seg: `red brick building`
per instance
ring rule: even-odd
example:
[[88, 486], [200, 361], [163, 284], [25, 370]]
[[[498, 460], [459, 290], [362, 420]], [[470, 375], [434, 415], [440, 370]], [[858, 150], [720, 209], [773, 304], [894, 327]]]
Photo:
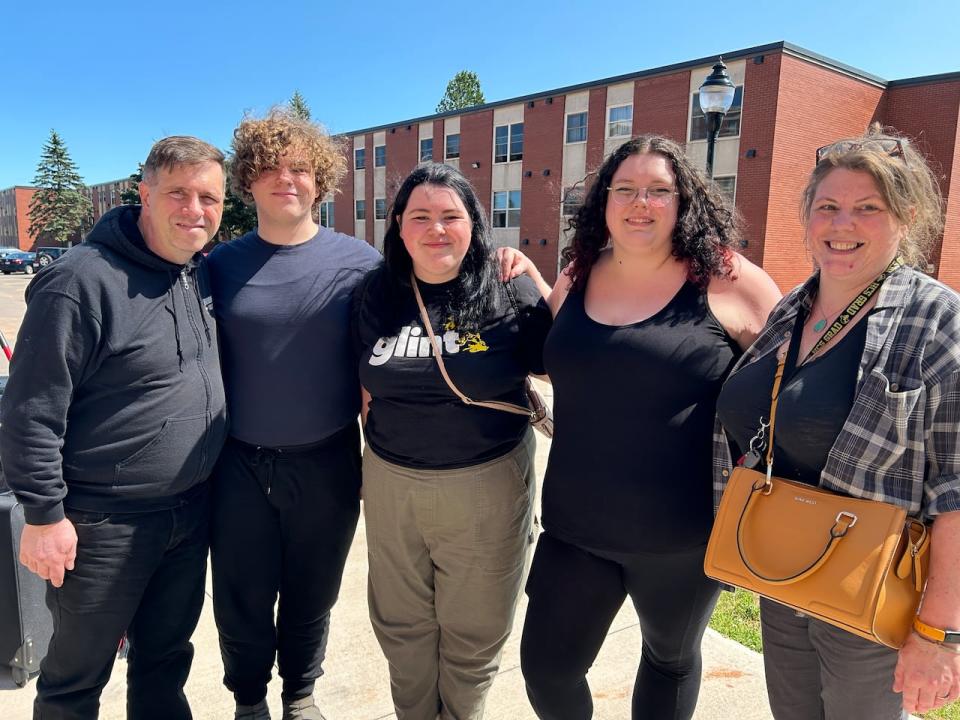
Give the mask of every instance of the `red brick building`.
[[17, 248], [23, 250], [31, 250], [34, 243], [28, 233], [29, 221], [27, 214], [29, 210], [29, 206], [35, 192], [35, 188], [20, 186], [16, 186], [11, 188], [0, 190], [0, 248]]
[[[615, 147], [635, 135], [654, 131], [679, 141], [702, 167], [706, 156], [705, 126], [696, 93], [717, 58], [710, 57], [445, 113], [347, 133], [348, 172], [338, 194], [328, 196], [321, 209], [321, 221], [382, 248], [387, 209], [400, 180], [420, 161], [430, 159], [454, 164], [470, 179], [488, 206], [496, 244], [519, 247], [535, 260], [548, 280], [556, 277], [560, 250], [566, 240], [565, 216], [573, 210], [586, 178]], [[960, 73], [887, 81], [784, 42], [723, 54], [738, 93], [733, 107], [726, 117], [715, 152], [714, 175], [723, 190], [733, 197], [746, 225], [742, 253], [764, 267], [784, 290], [808, 276], [811, 265], [803, 247], [798, 209], [801, 190], [814, 163], [815, 149], [837, 138], [861, 133], [875, 120], [913, 136], [938, 173], [946, 203], [946, 226], [942, 241], [930, 257], [930, 273], [960, 290], [960, 187], [960, 133]]]

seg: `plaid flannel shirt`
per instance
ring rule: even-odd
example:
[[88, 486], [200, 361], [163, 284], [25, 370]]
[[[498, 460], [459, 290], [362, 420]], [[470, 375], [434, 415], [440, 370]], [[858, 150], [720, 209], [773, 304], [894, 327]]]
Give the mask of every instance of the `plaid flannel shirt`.
[[[823, 488], [861, 498], [887, 502], [904, 507], [909, 515], [929, 519], [937, 514], [960, 510], [960, 297], [948, 287], [905, 265], [883, 283], [873, 312], [868, 316], [865, 346], [860, 362], [854, 404], [829, 453], [819, 481]], [[810, 310], [819, 280], [817, 274], [792, 291], [774, 308], [763, 331], [730, 373], [774, 351], [790, 337], [799, 308]], [[715, 508], [719, 503], [733, 463], [725, 433], [718, 418], [715, 422], [713, 466]]]

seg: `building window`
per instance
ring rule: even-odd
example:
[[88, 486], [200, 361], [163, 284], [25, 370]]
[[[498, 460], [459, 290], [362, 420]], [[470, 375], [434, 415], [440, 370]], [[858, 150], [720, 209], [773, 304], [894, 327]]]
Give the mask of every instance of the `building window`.
[[585, 194], [585, 189], [581, 186], [564, 189], [562, 203], [562, 215], [565, 217], [570, 217], [575, 215], [583, 205]]
[[361, 170], [365, 168], [365, 148], [359, 148], [355, 150], [355, 170]]
[[433, 157], [433, 138], [420, 139], [420, 162], [432, 161]]
[[327, 201], [320, 204], [320, 224], [325, 227], [331, 228], [334, 227], [334, 201]]
[[375, 167], [384, 167], [386, 164], [386, 148], [385, 144], [380, 146], [375, 146], [374, 149], [375, 153], [374, 162]]
[[[717, 137], [737, 137], [740, 133], [740, 128], [743, 86], [736, 86], [734, 99], [730, 109], [724, 117]], [[699, 98], [699, 92], [692, 95], [690, 140], [705, 140], [707, 136], [707, 121], [700, 107]]]
[[522, 160], [523, 154], [523, 137], [524, 129], [523, 122], [509, 125], [497, 126], [495, 130], [494, 147], [494, 163], [501, 163]]
[[732, 176], [727, 176], [715, 177], [713, 180], [718, 189], [725, 198], [731, 205], [735, 205], [736, 181], [736, 175]]
[[385, 198], [375, 198], [375, 220], [385, 220], [387, 215], [387, 207]]
[[445, 139], [445, 158], [447, 159], [460, 158], [460, 134], [455, 134], [447, 135]]
[[581, 112], [567, 115], [566, 122], [566, 143], [574, 143], [585, 142], [587, 138], [587, 112]]
[[355, 220], [365, 220], [365, 200], [355, 200]]
[[521, 194], [520, 191], [504, 191], [493, 193], [493, 202], [492, 223], [494, 228], [519, 228], [520, 222]]
[[632, 105], [624, 105], [608, 108], [608, 126], [607, 137], [629, 137], [632, 133]]

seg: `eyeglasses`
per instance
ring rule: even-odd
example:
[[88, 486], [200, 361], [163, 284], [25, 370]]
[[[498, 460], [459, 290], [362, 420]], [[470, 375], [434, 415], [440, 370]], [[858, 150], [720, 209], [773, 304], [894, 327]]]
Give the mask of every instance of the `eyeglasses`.
[[649, 206], [663, 208], [671, 203], [678, 192], [665, 187], [654, 187], [638, 188], [631, 186], [617, 186], [606, 188], [617, 205], [631, 205], [641, 197]]
[[885, 138], [881, 137], [862, 140], [843, 140], [820, 147], [816, 151], [816, 161], [817, 165], [825, 157], [832, 154], [841, 154], [861, 149], [877, 149], [894, 157], [899, 157], [907, 164], [904, 148], [909, 142], [896, 138]]

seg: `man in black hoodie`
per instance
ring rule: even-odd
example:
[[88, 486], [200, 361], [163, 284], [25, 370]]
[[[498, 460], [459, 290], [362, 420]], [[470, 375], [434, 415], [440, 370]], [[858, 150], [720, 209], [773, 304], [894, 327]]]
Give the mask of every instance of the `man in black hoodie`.
[[170, 137], [155, 143], [144, 165], [140, 206], [121, 206], [105, 215], [81, 245], [37, 274], [26, 291], [27, 306], [1, 407], [0, 451], [6, 479], [23, 506], [27, 524], [22, 534], [20, 561], [49, 582], [47, 600], [54, 619], [54, 634], [38, 680], [35, 718], [96, 718], [101, 690], [109, 678], [118, 643], [125, 631], [132, 642], [128, 662], [128, 718], [190, 719], [191, 715], [183, 690], [194, 652], [189, 641], [202, 608], [208, 544], [208, 494], [206, 482], [226, 436], [226, 411], [207, 270], [199, 251], [216, 234], [224, 205], [224, 156], [217, 149], [194, 137]]

